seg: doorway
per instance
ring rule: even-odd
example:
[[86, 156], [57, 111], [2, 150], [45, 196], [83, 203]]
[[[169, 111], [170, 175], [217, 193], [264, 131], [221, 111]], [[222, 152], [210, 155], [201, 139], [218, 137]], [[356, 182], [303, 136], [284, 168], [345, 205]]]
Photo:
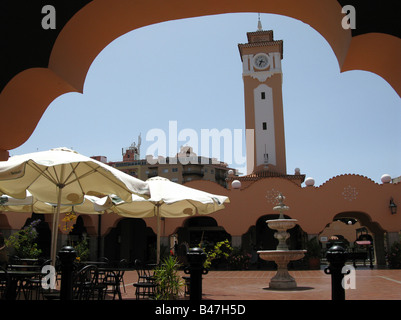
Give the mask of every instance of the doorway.
[[154, 262], [156, 257], [156, 235], [150, 227], [147, 227], [145, 222], [143, 219], [129, 218], [124, 218], [118, 222], [117, 226], [110, 231], [105, 237], [104, 242], [104, 256], [108, 258], [110, 261], [117, 262], [124, 258], [132, 266], [137, 258], [138, 259], [145, 263]]

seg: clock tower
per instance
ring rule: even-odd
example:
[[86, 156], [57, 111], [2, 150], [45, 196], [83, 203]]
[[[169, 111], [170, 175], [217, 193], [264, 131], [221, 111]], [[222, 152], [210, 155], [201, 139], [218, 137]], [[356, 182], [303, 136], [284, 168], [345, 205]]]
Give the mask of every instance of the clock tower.
[[258, 31], [247, 33], [248, 43], [238, 45], [243, 67], [243, 72], [245, 111], [246, 140], [247, 168], [247, 174], [263, 171], [268, 171], [280, 175], [286, 175], [286, 164], [283, 107], [282, 94], [282, 78], [281, 61], [283, 58], [283, 40], [274, 40], [272, 30], [268, 31], [263, 31], [259, 20]]

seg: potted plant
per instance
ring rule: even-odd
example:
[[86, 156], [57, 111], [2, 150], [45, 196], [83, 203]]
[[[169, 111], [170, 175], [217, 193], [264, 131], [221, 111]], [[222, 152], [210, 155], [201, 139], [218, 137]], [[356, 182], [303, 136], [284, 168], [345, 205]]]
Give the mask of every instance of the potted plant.
[[42, 252], [38, 247], [38, 245], [35, 240], [38, 236], [38, 233], [35, 228], [42, 220], [39, 219], [32, 222], [27, 226], [19, 231], [11, 235], [5, 242], [7, 247], [14, 249], [14, 253], [18, 258], [25, 259], [37, 259]]
[[74, 246], [74, 250], [75, 249], [77, 254], [76, 258], [76, 262], [81, 262], [87, 260], [89, 257], [90, 253], [87, 240], [85, 239], [83, 239]]
[[320, 243], [319, 242], [315, 236], [306, 243], [306, 247], [307, 253], [306, 251], [305, 257], [308, 262], [309, 268], [313, 270], [317, 270], [320, 269], [321, 249]]
[[178, 273], [179, 264], [176, 258], [172, 256], [168, 256], [170, 257], [165, 258], [160, 266], [155, 269], [154, 276], [154, 280], [157, 285], [157, 288], [155, 296], [155, 300], [165, 300], [178, 299], [183, 291], [184, 281]]
[[401, 269], [401, 243], [399, 242], [394, 242], [391, 246], [386, 258], [389, 266], [392, 269]]
[[228, 259], [228, 262], [231, 270], [244, 270], [248, 269], [251, 256], [252, 255], [243, 252], [238, 248], [233, 248], [233, 250]]

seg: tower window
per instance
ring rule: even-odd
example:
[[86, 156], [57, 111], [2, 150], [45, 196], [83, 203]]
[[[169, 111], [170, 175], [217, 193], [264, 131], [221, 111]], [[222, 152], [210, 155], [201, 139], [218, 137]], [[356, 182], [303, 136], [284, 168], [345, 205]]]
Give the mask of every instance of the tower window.
[[261, 92], [261, 99], [264, 100], [265, 98], [265, 92]]
[[263, 127], [263, 130], [267, 130], [267, 123], [265, 122], [262, 123]]

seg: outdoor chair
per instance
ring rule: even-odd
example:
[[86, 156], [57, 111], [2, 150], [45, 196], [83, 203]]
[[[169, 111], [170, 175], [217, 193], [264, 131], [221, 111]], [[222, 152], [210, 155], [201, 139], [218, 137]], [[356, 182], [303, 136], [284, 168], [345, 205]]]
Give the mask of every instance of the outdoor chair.
[[9, 287], [10, 281], [9, 274], [8, 276], [7, 270], [0, 266], [0, 272], [1, 270], [0, 277], [0, 300], [4, 300], [6, 299], [7, 291]]
[[104, 298], [104, 291], [105, 285], [98, 282], [99, 278], [98, 268], [93, 265], [87, 265], [82, 268], [77, 272], [75, 274], [73, 278], [73, 300], [92, 300], [96, 299], [101, 300]]
[[185, 296], [190, 295], [190, 277], [188, 276], [183, 276], [182, 279], [183, 279], [185, 283], [185, 287], [184, 294], [187, 295]]
[[136, 259], [138, 260], [135, 260], [135, 268], [137, 272], [138, 276], [138, 280], [135, 284], [134, 282], [134, 286], [136, 289], [135, 293], [136, 295], [136, 299], [139, 299], [140, 297], [145, 298], [150, 298], [148, 299], [154, 298], [155, 294], [155, 291], [157, 287], [157, 284], [155, 283], [153, 275], [150, 274], [150, 270], [144, 267], [140, 260]]
[[120, 284], [124, 285], [123, 286], [124, 292], [125, 294], [126, 292], [125, 286], [124, 279], [125, 270], [122, 270], [128, 266], [127, 260], [125, 259], [121, 259], [118, 264], [119, 271], [120, 271], [118, 275]]
[[[23, 290], [24, 296], [26, 300], [33, 300], [31, 299], [37, 300], [42, 298], [43, 300], [43, 295], [42, 295], [44, 290], [42, 286], [42, 279], [43, 275], [37, 275], [36, 277], [32, 278], [26, 279], [24, 284], [23, 286]], [[50, 265], [51, 261], [52, 260], [48, 259], [43, 262], [39, 267], [38, 265], [38, 270], [42, 270], [44, 266], [49, 265]]]
[[106, 257], [102, 257], [98, 259], [98, 261], [103, 263], [108, 264], [110, 263], [108, 258]]
[[[33, 295], [33, 291], [36, 291], [35, 279], [38, 279], [40, 278], [37, 276], [33, 279], [29, 277], [22, 277], [17, 280], [15, 280], [16, 284], [16, 299], [32, 300]], [[10, 262], [7, 267], [9, 271], [22, 270], [36, 271], [41, 269], [41, 265], [37, 264], [39, 260], [37, 259], [22, 259], [17, 256], [13, 256], [10, 258]]]
[[121, 297], [120, 287], [119, 280], [119, 271], [109, 270], [105, 270], [107, 271], [99, 271], [99, 279], [98, 281], [100, 286], [103, 286], [103, 298], [105, 298], [107, 294], [112, 294], [112, 298], [114, 301], [117, 294], [120, 299]]

